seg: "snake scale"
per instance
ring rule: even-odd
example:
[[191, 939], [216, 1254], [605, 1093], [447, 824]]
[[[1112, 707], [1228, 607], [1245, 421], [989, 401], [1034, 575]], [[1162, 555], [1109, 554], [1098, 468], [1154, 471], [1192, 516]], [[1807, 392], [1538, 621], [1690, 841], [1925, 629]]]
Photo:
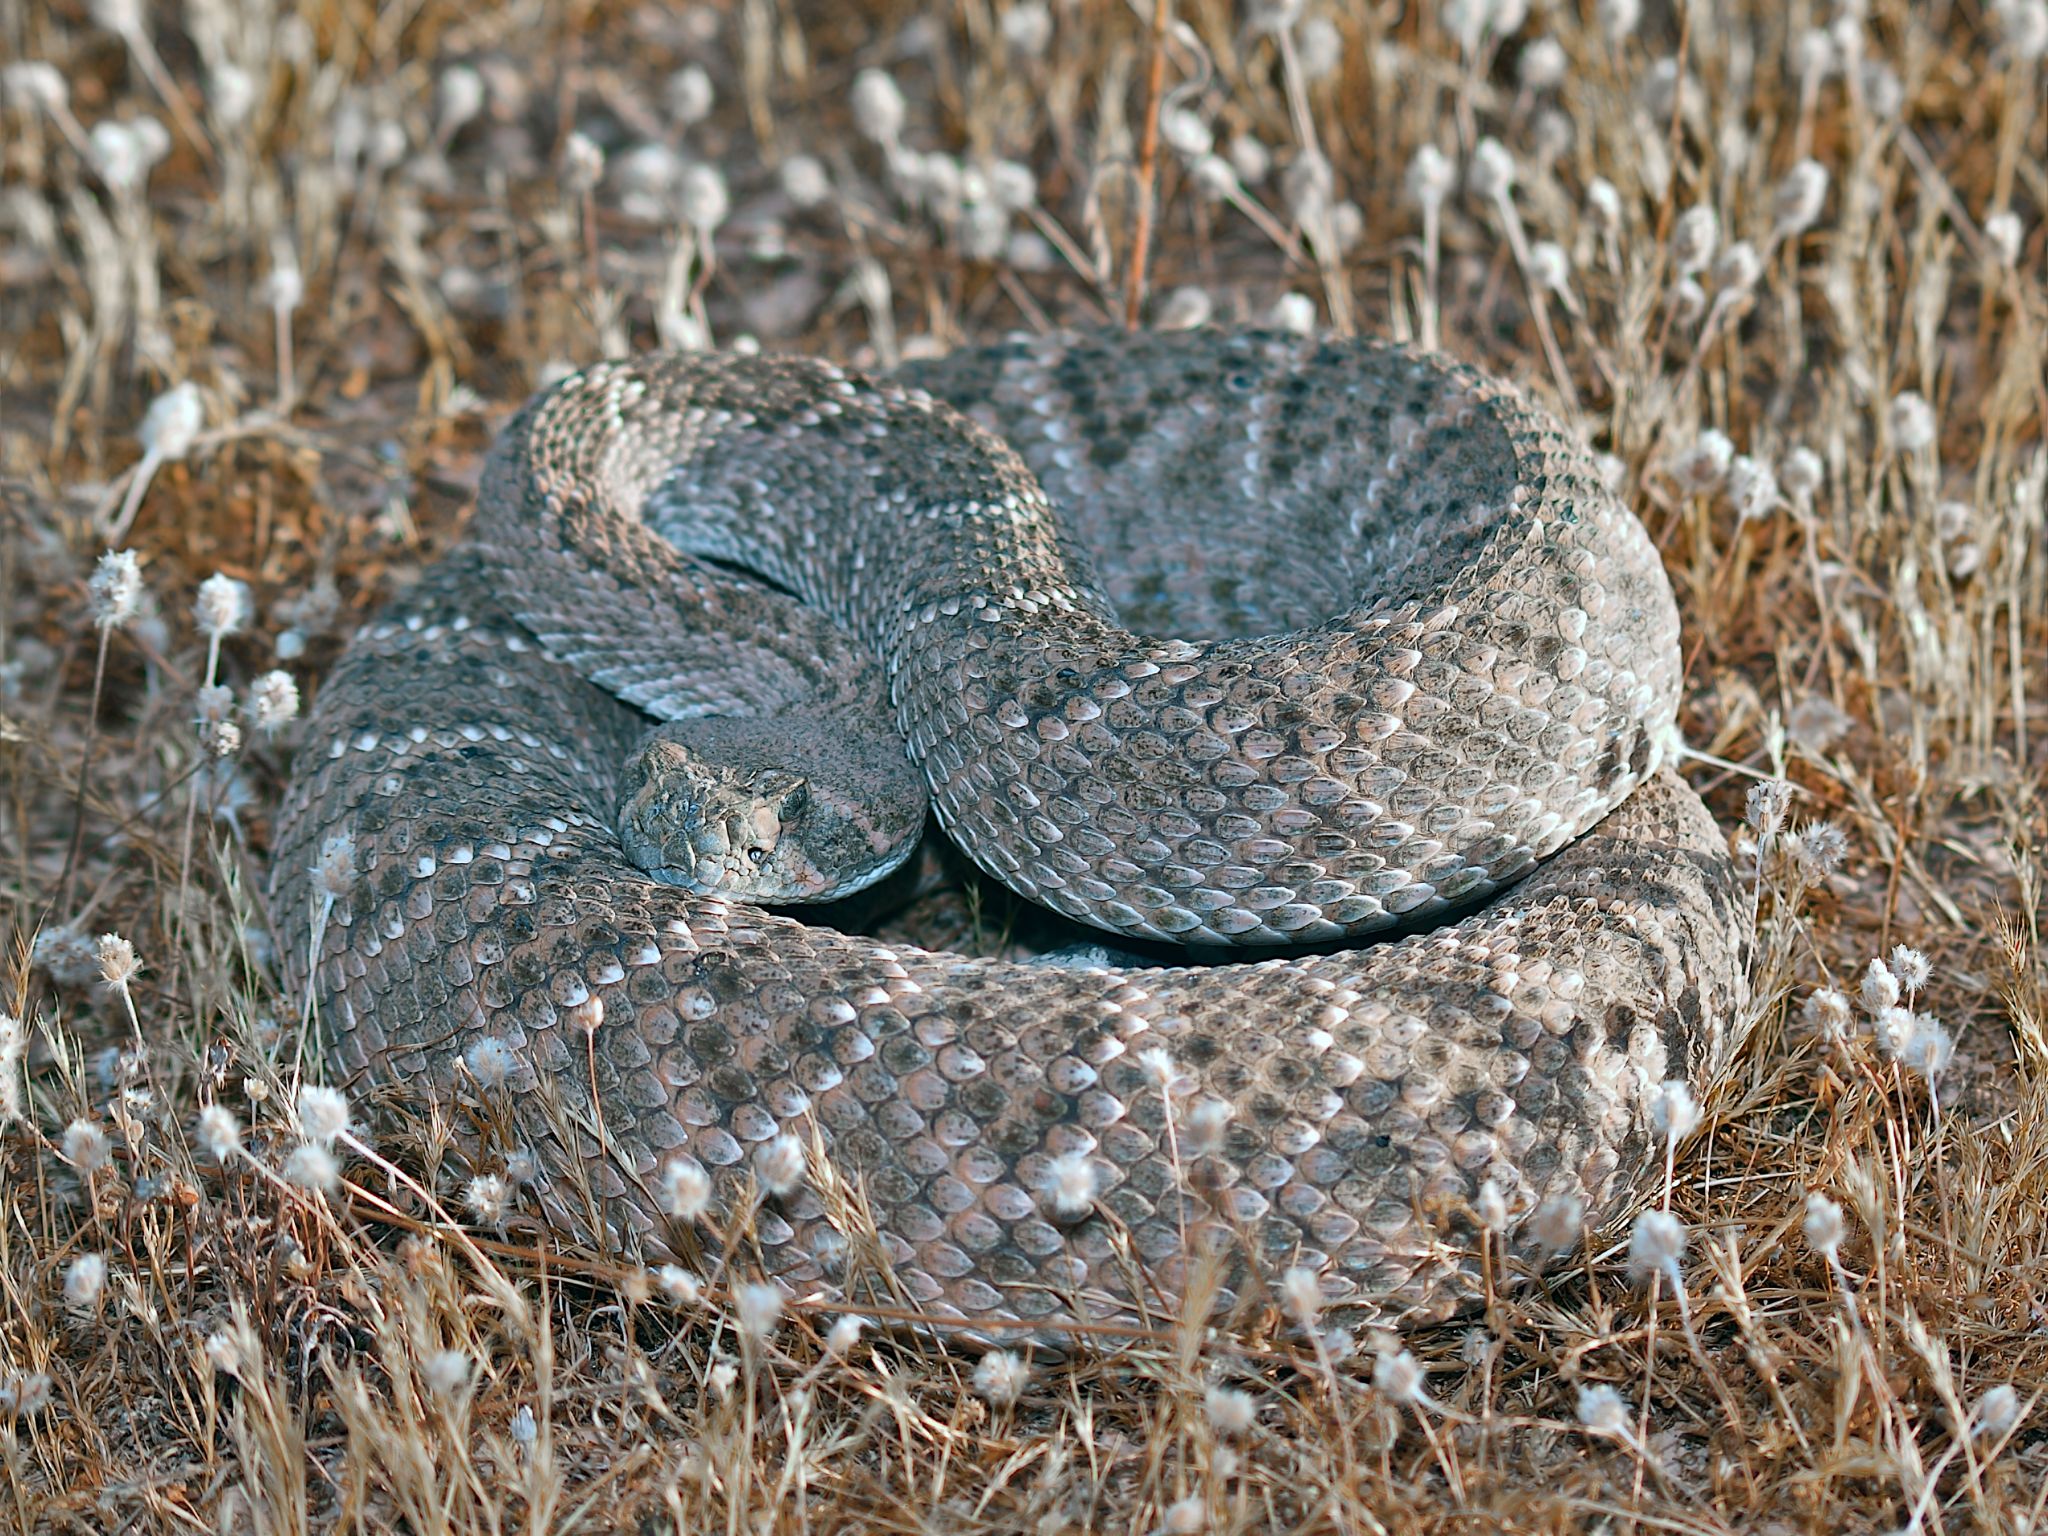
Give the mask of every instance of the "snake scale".
[[[1152, 1316], [1192, 1289], [1220, 1309], [1284, 1265], [1317, 1269], [1325, 1297], [1394, 1323], [1444, 1316], [1476, 1293], [1481, 1220], [1518, 1234], [1545, 1200], [1575, 1196], [1595, 1220], [1621, 1211], [1659, 1166], [1649, 1100], [1663, 1081], [1710, 1079], [1738, 1044], [1746, 924], [1723, 838], [1669, 764], [1681, 670], [1676, 607], [1654, 546], [1579, 445], [1508, 386], [1438, 356], [1363, 342], [1213, 332], [1013, 339], [872, 379], [816, 360], [686, 355], [598, 365], [539, 396], [499, 439], [466, 542], [358, 632], [319, 692], [278, 829], [271, 903], [340, 1079], [456, 1104], [478, 1168], [531, 1151], [525, 1215], [635, 1254], [713, 1264], [744, 1229], [745, 1263], [807, 1294], [884, 1294], [965, 1323]], [[803, 922], [704, 882], [779, 859], [817, 884], [795, 821], [834, 814], [824, 840], [885, 842], [923, 823], [920, 777], [947, 833], [993, 876], [1051, 909], [1175, 962], [1058, 966], [933, 953]], [[655, 741], [673, 732], [708, 751], [789, 747], [798, 759], [764, 803], [715, 813], [658, 879], [619, 829]], [[692, 1222], [668, 1214], [662, 1181], [691, 1158], [711, 1177], [711, 1211]], [[870, 771], [856, 741], [892, 719], [920, 774], [893, 744]], [[495, 1037], [510, 1078], [481, 1085], [467, 1065]], [[873, 771], [880, 811], [826, 781]]]

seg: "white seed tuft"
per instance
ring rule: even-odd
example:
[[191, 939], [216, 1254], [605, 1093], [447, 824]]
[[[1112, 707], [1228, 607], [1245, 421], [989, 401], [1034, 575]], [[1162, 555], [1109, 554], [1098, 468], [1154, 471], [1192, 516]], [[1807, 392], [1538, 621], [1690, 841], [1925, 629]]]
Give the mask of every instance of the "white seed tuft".
[[106, 631], [123, 628], [135, 619], [140, 612], [144, 591], [138, 557], [132, 550], [109, 551], [101, 556], [88, 583], [88, 593], [95, 624]]
[[1661, 1274], [1668, 1278], [1675, 1289], [1682, 1289], [1680, 1266], [1687, 1248], [1688, 1236], [1685, 1226], [1667, 1210], [1649, 1210], [1638, 1217], [1632, 1230], [1628, 1253], [1628, 1269], [1639, 1282]]
[[758, 1344], [764, 1342], [772, 1335], [780, 1320], [784, 1304], [782, 1291], [770, 1282], [748, 1282], [737, 1287], [734, 1295], [735, 1317], [743, 1338]]
[[86, 1253], [68, 1263], [64, 1273], [63, 1293], [66, 1306], [76, 1311], [86, 1312], [96, 1308], [104, 1291], [107, 1275], [106, 1259], [98, 1253]]
[[794, 1193], [803, 1182], [806, 1171], [806, 1154], [802, 1143], [795, 1135], [783, 1132], [761, 1145], [755, 1153], [755, 1168], [762, 1187], [773, 1197], [784, 1198]]
[[248, 622], [254, 610], [248, 584], [217, 572], [200, 584], [193, 609], [194, 617], [202, 635], [211, 641], [221, 639], [239, 632]]
[[660, 1191], [663, 1208], [679, 1221], [694, 1222], [700, 1219], [708, 1209], [711, 1191], [711, 1181], [703, 1166], [694, 1157], [678, 1156], [664, 1167], [660, 1181]]
[[1845, 1235], [1844, 1215], [1840, 1205], [1822, 1193], [1817, 1191], [1809, 1194], [1802, 1223], [1802, 1231], [1807, 1244], [1820, 1256], [1832, 1263], [1837, 1260], [1840, 1245]]
[[1404, 1349], [1395, 1351], [1382, 1350], [1374, 1357], [1373, 1386], [1392, 1403], [1419, 1406], [1429, 1401], [1426, 1374], [1414, 1354]]
[[64, 1131], [61, 1144], [64, 1157], [81, 1173], [88, 1175], [107, 1165], [110, 1159], [110, 1146], [104, 1131], [96, 1122], [80, 1118], [70, 1122]]
[[197, 1122], [198, 1136], [209, 1155], [219, 1162], [224, 1162], [242, 1150], [241, 1126], [232, 1111], [220, 1104], [213, 1104], [202, 1110]]
[[982, 1357], [973, 1374], [974, 1390], [993, 1405], [1003, 1407], [1014, 1405], [1021, 1397], [1030, 1379], [1031, 1367], [1021, 1356], [1007, 1350], [992, 1350]]
[[327, 1145], [349, 1133], [350, 1116], [346, 1095], [339, 1090], [319, 1085], [308, 1084], [301, 1087], [297, 1096], [297, 1114], [301, 1134], [311, 1141]]
[[1057, 1219], [1068, 1221], [1078, 1220], [1092, 1211], [1098, 1190], [1098, 1170], [1087, 1152], [1073, 1150], [1050, 1161], [1043, 1186], [1046, 1201]]
[[1937, 423], [1932, 407], [1917, 391], [1904, 391], [1892, 398], [1886, 410], [1886, 424], [1888, 432], [1899, 451], [1910, 454], [1922, 452], [1934, 446], [1938, 433]]

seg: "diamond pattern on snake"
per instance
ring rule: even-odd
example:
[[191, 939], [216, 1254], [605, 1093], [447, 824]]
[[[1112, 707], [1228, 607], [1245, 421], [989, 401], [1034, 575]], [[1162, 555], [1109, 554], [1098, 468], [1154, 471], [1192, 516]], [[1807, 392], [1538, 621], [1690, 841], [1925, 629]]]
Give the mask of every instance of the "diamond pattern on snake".
[[[1671, 766], [1680, 678], [1677, 611], [1654, 546], [1576, 441], [1507, 385], [1442, 357], [1367, 342], [1212, 332], [1008, 340], [874, 379], [814, 359], [678, 355], [596, 365], [530, 403], [493, 449], [466, 542], [358, 633], [318, 697], [281, 824], [271, 900], [318, 1010], [333, 1076], [502, 1109], [538, 1163], [525, 1214], [635, 1258], [719, 1263], [725, 1234], [752, 1231], [738, 1264], [803, 1292], [887, 1299], [962, 1322], [1158, 1319], [1192, 1291], [1219, 1315], [1290, 1265], [1317, 1269], [1325, 1297], [1393, 1323], [1444, 1316], [1476, 1295], [1480, 1191], [1505, 1204], [1511, 1242], [1546, 1200], [1581, 1200], [1595, 1221], [1624, 1208], [1657, 1173], [1648, 1100], [1662, 1081], [1710, 1079], [1738, 1044], [1745, 926], [1722, 836]], [[806, 921], [797, 902], [841, 895], [898, 865], [931, 818], [989, 877], [1148, 961], [1057, 966], [925, 951]], [[679, 1219], [662, 1195], [676, 1169], [709, 1175], [710, 1211]], [[510, 1079], [476, 1083], [464, 1055], [488, 1040], [510, 1047]], [[486, 1169], [511, 1149], [471, 1146]]]

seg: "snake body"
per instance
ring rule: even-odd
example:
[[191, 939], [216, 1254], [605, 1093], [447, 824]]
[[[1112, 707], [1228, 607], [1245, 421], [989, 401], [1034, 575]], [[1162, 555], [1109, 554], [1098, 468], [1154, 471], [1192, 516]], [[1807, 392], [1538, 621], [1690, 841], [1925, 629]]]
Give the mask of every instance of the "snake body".
[[[1441, 1316], [1475, 1292], [1478, 1224], [1517, 1230], [1553, 1196], [1611, 1214], [1658, 1168], [1649, 1105], [1661, 1083], [1711, 1078], [1738, 1042], [1745, 920], [1720, 834], [1668, 765], [1680, 672], [1676, 607], [1650, 539], [1561, 429], [1504, 385], [1441, 358], [1390, 346], [1213, 333], [1008, 342], [876, 380], [810, 360], [689, 356], [600, 365], [545, 393], [508, 428], [488, 466], [468, 542], [358, 633], [320, 691], [277, 833], [272, 912], [316, 1001], [336, 1073], [472, 1101], [483, 1167], [518, 1146], [536, 1155], [528, 1209], [584, 1237], [703, 1262], [743, 1230], [755, 1260], [794, 1289], [874, 1285], [929, 1314], [973, 1320], [1146, 1316], [1193, 1289], [1217, 1307], [1280, 1264], [1317, 1269], [1325, 1296], [1394, 1320]], [[1062, 914], [1139, 943], [1297, 945], [1401, 926], [1388, 942], [1211, 965], [1044, 967], [897, 947], [650, 878], [621, 845], [621, 779], [656, 719], [775, 721], [827, 756], [892, 715], [948, 834], [993, 876]], [[692, 1159], [712, 1176], [713, 1210], [694, 1222], [664, 1210], [663, 1178]], [[917, 822], [894, 770], [876, 768], [878, 817]], [[477, 1043], [493, 1038], [510, 1078], [476, 1082]]]

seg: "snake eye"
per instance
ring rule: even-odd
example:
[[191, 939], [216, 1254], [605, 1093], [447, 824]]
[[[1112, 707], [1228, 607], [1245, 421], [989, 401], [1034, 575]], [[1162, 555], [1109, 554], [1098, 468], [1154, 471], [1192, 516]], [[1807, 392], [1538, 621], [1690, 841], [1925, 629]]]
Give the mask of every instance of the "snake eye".
[[748, 849], [747, 855], [751, 863], [757, 866], [763, 865], [767, 857], [767, 849], [760, 846], [755, 846]]

